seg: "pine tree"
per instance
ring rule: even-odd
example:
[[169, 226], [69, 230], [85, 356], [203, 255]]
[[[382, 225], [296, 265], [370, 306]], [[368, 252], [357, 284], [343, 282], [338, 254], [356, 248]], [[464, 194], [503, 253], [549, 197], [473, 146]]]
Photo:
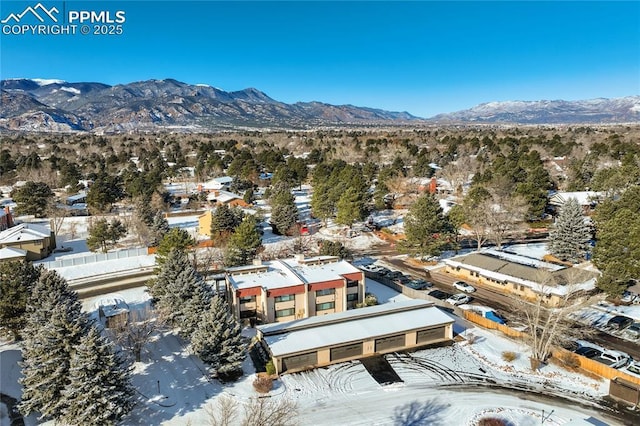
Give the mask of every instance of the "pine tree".
[[239, 226], [231, 237], [225, 255], [225, 264], [228, 266], [234, 266], [245, 265], [251, 262], [258, 252], [262, 245], [261, 237], [257, 229], [257, 223], [254, 216], [247, 216]]
[[192, 336], [191, 345], [193, 352], [205, 362], [209, 364], [218, 372], [224, 374], [240, 369], [240, 365], [246, 354], [246, 344], [241, 335], [241, 326], [229, 311], [225, 302], [219, 297], [214, 297], [209, 308], [202, 316], [201, 320]]
[[421, 256], [430, 255], [438, 255], [442, 249], [448, 242], [448, 236], [451, 228], [446, 219], [443, 215], [443, 211], [438, 202], [432, 195], [424, 195], [417, 199], [415, 203], [410, 207], [408, 214], [404, 218], [404, 223], [406, 238], [401, 245], [401, 249], [406, 252]]
[[8, 330], [12, 333], [15, 340], [21, 339], [21, 331], [25, 327], [26, 323], [27, 300], [32, 288], [36, 284], [42, 269], [33, 267], [30, 262], [22, 261], [10, 261], [8, 262], [0, 262], [0, 327]]
[[289, 187], [283, 184], [280, 184], [275, 187], [271, 197], [271, 216], [270, 223], [272, 224], [274, 233], [284, 235], [289, 235], [294, 226], [298, 220], [298, 210], [295, 204], [295, 197], [291, 192]]
[[172, 249], [186, 250], [195, 244], [195, 240], [186, 230], [179, 228], [173, 228], [165, 234], [157, 247], [156, 256], [156, 263], [161, 266], [165, 261], [167, 256]]
[[351, 226], [354, 222], [363, 220], [365, 216], [365, 206], [363, 196], [353, 188], [348, 188], [340, 197], [336, 205], [337, 208], [336, 223]]
[[181, 249], [173, 248], [166, 257], [166, 260], [160, 268], [157, 278], [148, 282], [149, 292], [156, 303], [163, 299], [167, 293], [167, 287], [176, 280], [180, 272], [188, 268], [191, 264], [185, 251]]
[[321, 182], [314, 186], [311, 202], [311, 207], [314, 217], [321, 219], [326, 226], [326, 220], [334, 216], [335, 205], [329, 195], [330, 189], [329, 183]]
[[582, 258], [588, 247], [588, 243], [591, 237], [588, 226], [585, 223], [582, 209], [578, 202], [575, 198], [571, 198], [566, 201], [562, 207], [554, 228], [549, 235], [549, 251], [555, 257], [564, 261], [578, 262]]
[[153, 237], [153, 241], [151, 241], [151, 246], [158, 246], [164, 237], [170, 230], [168, 222], [163, 212], [158, 210], [153, 217], [150, 227]]
[[20, 409], [25, 415], [38, 411], [43, 418], [57, 419], [65, 410], [68, 405], [62, 393], [69, 382], [69, 364], [74, 348], [88, 329], [88, 318], [81, 311], [81, 305], [75, 292], [69, 289], [65, 280], [54, 271], [47, 271], [42, 274], [34, 287], [28, 303], [28, 315], [24, 335], [22, 371], [23, 375], [21, 381], [23, 391]]
[[229, 237], [242, 221], [244, 214], [240, 209], [230, 208], [227, 205], [223, 204], [218, 206], [212, 216], [212, 221], [210, 231], [211, 231], [212, 239], [216, 241], [216, 246], [220, 247], [225, 245]]
[[130, 384], [129, 372], [120, 356], [116, 354], [112, 343], [100, 335], [98, 329], [91, 326], [89, 332], [80, 340], [73, 353], [70, 362], [68, 383], [63, 393], [66, 404], [66, 408], [61, 416], [64, 423], [71, 425], [86, 425], [91, 426], [114, 425], [132, 409], [134, 390]]

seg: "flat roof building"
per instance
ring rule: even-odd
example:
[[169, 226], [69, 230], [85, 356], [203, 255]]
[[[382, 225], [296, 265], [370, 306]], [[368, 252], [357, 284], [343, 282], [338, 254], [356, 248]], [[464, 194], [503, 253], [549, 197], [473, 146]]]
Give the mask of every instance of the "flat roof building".
[[309, 258], [299, 255], [294, 258], [262, 262], [256, 260], [255, 264], [227, 269], [226, 283], [227, 287], [227, 297], [237, 318], [264, 323], [279, 322], [344, 311], [355, 308], [357, 304], [363, 302], [365, 290], [365, 279], [362, 271], [345, 261], [333, 256], [318, 256]]
[[273, 361], [278, 373], [299, 371], [379, 354], [417, 348], [453, 340], [454, 319], [436, 307], [433, 303], [421, 300], [408, 300], [369, 307], [318, 317], [314, 317], [282, 323], [258, 326], [258, 335]]

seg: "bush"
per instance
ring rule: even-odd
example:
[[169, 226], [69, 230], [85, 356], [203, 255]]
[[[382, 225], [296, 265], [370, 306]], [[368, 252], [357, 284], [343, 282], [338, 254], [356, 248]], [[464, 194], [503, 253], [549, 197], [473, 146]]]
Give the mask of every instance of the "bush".
[[256, 391], [260, 393], [267, 393], [272, 390], [273, 386], [273, 380], [269, 377], [263, 376], [259, 376], [253, 381], [253, 386]]
[[475, 343], [477, 336], [474, 334], [468, 333], [467, 332], [465, 337], [469, 345], [471, 345], [474, 343]]
[[502, 354], [503, 361], [504, 360], [508, 362], [513, 362], [516, 358], [517, 360], [517, 355], [515, 352], [511, 351], [503, 351]]
[[509, 424], [504, 420], [499, 418], [493, 417], [486, 417], [481, 419], [477, 422], [478, 426], [508, 426]]
[[272, 359], [268, 361], [265, 366], [266, 372], [269, 376], [276, 374], [276, 369]]
[[563, 352], [559, 357], [559, 359], [563, 366], [564, 366], [571, 369], [576, 369], [580, 367], [580, 362], [578, 356], [572, 353], [567, 352]]

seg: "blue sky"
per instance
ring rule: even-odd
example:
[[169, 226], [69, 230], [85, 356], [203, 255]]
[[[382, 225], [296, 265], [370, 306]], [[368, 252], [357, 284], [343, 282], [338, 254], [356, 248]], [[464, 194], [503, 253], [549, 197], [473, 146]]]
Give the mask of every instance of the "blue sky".
[[[126, 11], [123, 35], [0, 35], [0, 78], [57, 78], [69, 81], [97, 81], [113, 84], [156, 78], [172, 78], [189, 83], [203, 83], [231, 91], [255, 86], [277, 100], [288, 102], [316, 100], [336, 104], [352, 104], [407, 112], [424, 117], [471, 107], [485, 101], [559, 99], [569, 100], [640, 95], [640, 2], [457, 2], [262, 2], [156, 1], [120, 2], [114, 1], [68, 2], [42, 0], [43, 6], [68, 10]], [[1, 1], [0, 20], [38, 2]]]

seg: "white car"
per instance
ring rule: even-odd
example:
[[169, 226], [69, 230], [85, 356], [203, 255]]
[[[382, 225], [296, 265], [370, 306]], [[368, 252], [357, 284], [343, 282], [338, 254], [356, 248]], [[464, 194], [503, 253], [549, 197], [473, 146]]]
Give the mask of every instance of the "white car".
[[445, 300], [445, 302], [455, 306], [468, 303], [472, 300], [471, 299], [470, 297], [464, 293], [459, 293], [452, 296]]
[[593, 358], [597, 361], [609, 366], [613, 368], [620, 368], [626, 366], [630, 362], [631, 358], [628, 354], [621, 352], [613, 350], [607, 350], [601, 354], [599, 358]]
[[467, 283], [463, 281], [457, 281], [453, 283], [453, 287], [463, 292], [468, 293], [472, 293], [476, 291], [474, 287]]

